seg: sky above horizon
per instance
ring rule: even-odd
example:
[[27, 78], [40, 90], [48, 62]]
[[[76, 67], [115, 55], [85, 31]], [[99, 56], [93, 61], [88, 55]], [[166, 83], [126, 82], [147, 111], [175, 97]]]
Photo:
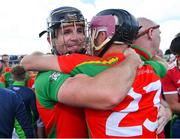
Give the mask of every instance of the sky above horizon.
[[1, 33], [0, 34], [0, 54], [29, 54], [35, 51], [40, 51], [45, 53], [50, 52], [50, 47], [46, 40], [46, 34], [41, 38], [38, 37], [39, 32], [46, 29], [46, 20], [48, 15], [51, 10], [63, 6], [72, 6], [80, 9], [88, 21], [98, 12], [104, 9], [111, 8], [119, 8], [127, 10], [131, 13], [136, 17], [146, 17], [154, 21], [158, 24], [160, 24], [161, 36], [161, 40], [160, 49], [164, 50], [168, 49], [171, 41], [178, 32], [180, 32], [180, 12], [179, 8], [180, 2], [179, 0], [163, 1], [165, 0], [65, 0], [6, 0], [2, 0], [0, 7], [0, 15], [1, 19], [0, 26]]

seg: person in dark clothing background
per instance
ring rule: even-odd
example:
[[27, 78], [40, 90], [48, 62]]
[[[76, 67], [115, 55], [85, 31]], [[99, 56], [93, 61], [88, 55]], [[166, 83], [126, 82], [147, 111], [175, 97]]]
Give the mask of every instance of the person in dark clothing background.
[[15, 119], [17, 120], [24, 132], [26, 138], [32, 138], [33, 136], [33, 129], [30, 121], [31, 121], [26, 111], [25, 106], [22, 100], [15, 92], [8, 89], [2, 88], [0, 88], [0, 138], [11, 138], [12, 136], [13, 129], [14, 127]]
[[[26, 71], [25, 70], [22, 66], [16, 65], [18, 66], [13, 67], [12, 70], [12, 77], [13, 81], [14, 81], [12, 86], [8, 88], [16, 92], [22, 99], [25, 105], [28, 115], [29, 116], [31, 120], [31, 123], [33, 126], [35, 130], [35, 124], [39, 116], [36, 105], [35, 92], [34, 94], [33, 90], [25, 86]], [[18, 124], [15, 124], [16, 132], [20, 138], [22, 138], [25, 136], [20, 132], [22, 132], [21, 128], [20, 130]]]

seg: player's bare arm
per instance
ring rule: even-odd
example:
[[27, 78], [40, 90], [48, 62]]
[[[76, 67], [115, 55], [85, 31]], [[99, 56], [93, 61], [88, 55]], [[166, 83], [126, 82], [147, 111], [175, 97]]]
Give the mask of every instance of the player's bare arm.
[[70, 78], [65, 81], [59, 90], [58, 97], [59, 101], [66, 104], [75, 106], [88, 107], [98, 109], [103, 109], [103, 110], [112, 108], [124, 99], [128, 92], [131, 87], [135, 77], [137, 68], [141, 63], [139, 56], [131, 54], [131, 52], [127, 52], [127, 57], [122, 63], [117, 65], [102, 72], [96, 76], [95, 77], [91, 77], [81, 74]]
[[48, 54], [44, 54], [40, 52], [35, 52], [29, 55], [27, 55], [22, 59], [21, 64], [26, 70], [39, 71], [53, 70], [60, 71], [60, 70], [57, 60], [57, 56], [49, 54], [48, 56]]

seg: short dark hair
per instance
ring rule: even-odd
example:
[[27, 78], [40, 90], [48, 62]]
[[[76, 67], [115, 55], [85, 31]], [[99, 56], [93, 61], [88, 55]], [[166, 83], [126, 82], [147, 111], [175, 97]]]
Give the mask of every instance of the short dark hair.
[[170, 50], [173, 54], [178, 55], [180, 55], [180, 36], [176, 37], [175, 37], [172, 41], [170, 45]]
[[26, 73], [26, 72], [23, 66], [18, 65], [14, 67], [13, 67], [11, 72], [12, 72], [13, 79], [19, 81], [21, 81], [25, 79]]
[[3, 54], [2, 57], [6, 56], [10, 56], [7, 54]]
[[180, 32], [178, 33], [177, 33], [175, 37], [180, 37]]
[[3, 67], [4, 61], [2, 60], [0, 60], [0, 73], [2, 73], [3, 69]]
[[166, 50], [164, 55], [172, 54], [173, 53], [169, 50], [171, 49], [168, 49]]

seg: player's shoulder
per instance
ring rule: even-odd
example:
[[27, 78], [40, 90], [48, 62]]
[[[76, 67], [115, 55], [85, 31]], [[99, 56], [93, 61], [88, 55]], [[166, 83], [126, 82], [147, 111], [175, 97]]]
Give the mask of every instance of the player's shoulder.
[[54, 80], [55, 81], [68, 78], [70, 75], [68, 74], [64, 74], [64, 73], [52, 70], [48, 71], [39, 72], [35, 80], [35, 84], [37, 84], [37, 82], [45, 83], [50, 82]]
[[168, 70], [170, 70], [174, 69], [177, 65], [175, 60], [174, 63], [173, 61], [170, 65], [169, 63]]

